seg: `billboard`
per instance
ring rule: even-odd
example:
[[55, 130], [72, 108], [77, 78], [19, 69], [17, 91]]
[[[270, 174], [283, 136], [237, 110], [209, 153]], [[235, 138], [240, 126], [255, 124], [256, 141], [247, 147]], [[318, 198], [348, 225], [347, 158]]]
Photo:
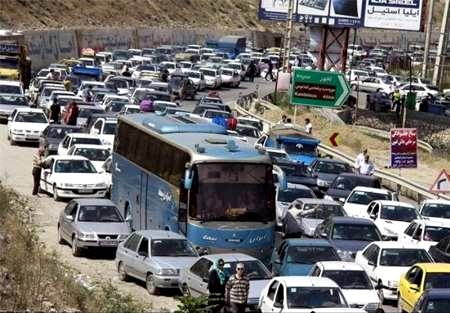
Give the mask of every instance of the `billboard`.
[[363, 0], [297, 0], [297, 21], [302, 23], [319, 25], [322, 24], [327, 24], [337, 27], [361, 27], [362, 25]]
[[421, 29], [423, 0], [366, 0], [364, 24], [365, 27], [399, 30], [420, 31]]
[[417, 128], [396, 128], [390, 130], [390, 139], [391, 161], [391, 168], [417, 168]]
[[[260, 0], [259, 10], [258, 15], [260, 20], [284, 21], [288, 20], [287, 19], [288, 8], [289, 4], [289, 0]], [[294, 10], [294, 16], [295, 12]], [[294, 19], [295, 20], [295, 15]]]

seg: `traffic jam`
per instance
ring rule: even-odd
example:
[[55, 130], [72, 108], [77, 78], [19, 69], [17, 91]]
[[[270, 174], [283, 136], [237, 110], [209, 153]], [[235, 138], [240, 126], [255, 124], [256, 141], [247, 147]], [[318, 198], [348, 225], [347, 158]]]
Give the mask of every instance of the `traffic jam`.
[[[450, 201], [428, 199], [417, 205], [382, 187], [381, 180], [370, 171], [363, 172], [367, 151], [362, 151], [352, 164], [318, 153], [319, 140], [313, 137], [308, 127], [303, 132], [284, 120], [269, 129], [258, 118], [236, 114], [233, 101], [225, 101], [221, 96], [247, 82], [274, 80], [280, 59], [279, 48], [252, 49], [244, 37], [228, 36], [226, 46], [213, 48], [200, 45], [174, 46], [108, 51], [82, 50], [82, 57], [62, 60], [36, 72], [25, 91], [26, 84], [17, 80], [0, 80], [0, 118], [5, 119], [9, 144], [29, 147], [33, 158], [34, 197], [50, 197], [64, 204], [56, 224], [58, 242], [70, 248], [73, 256], [83, 258], [88, 250], [115, 250], [115, 263], [119, 280], [141, 280], [150, 295], [167, 294], [170, 289], [179, 291], [179, 295], [207, 296], [211, 312], [369, 312], [448, 312], [450, 279]], [[376, 58], [367, 73], [357, 69], [348, 71], [348, 85], [363, 90], [372, 81], [377, 84], [395, 78], [376, 66]], [[290, 61], [292, 67], [314, 69], [314, 56], [294, 49]], [[369, 55], [383, 54], [379, 49]]]

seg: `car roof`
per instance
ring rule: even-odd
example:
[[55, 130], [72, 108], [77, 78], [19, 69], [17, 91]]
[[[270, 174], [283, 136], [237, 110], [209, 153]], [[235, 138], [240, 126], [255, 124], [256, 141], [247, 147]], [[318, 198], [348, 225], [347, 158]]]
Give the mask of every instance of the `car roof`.
[[105, 150], [109, 150], [109, 147], [105, 145], [101, 145], [85, 144], [76, 144], [71, 147], [73, 149], [79, 148], [96, 149], [101, 150], [101, 149]]
[[136, 231], [137, 234], [153, 239], [187, 239], [182, 235], [171, 231], [161, 230], [139, 230], [141, 231]]
[[432, 226], [441, 227], [450, 228], [448, 222], [443, 221], [431, 220], [427, 218], [422, 218], [424, 219], [416, 219], [412, 221], [411, 222], [411, 223], [415, 222], [415, 223], [427, 226]]
[[334, 270], [353, 271], [364, 271], [364, 269], [358, 264], [354, 262], [334, 261], [321, 261], [323, 262], [318, 262], [315, 264], [321, 267], [325, 270]]
[[42, 109], [38, 108], [31, 108], [27, 107], [25, 108], [17, 108], [16, 111], [19, 112], [28, 112], [43, 113], [44, 115], [44, 111]]
[[375, 188], [359, 186], [358, 186], [354, 188], [352, 192], [357, 191], [367, 192], [383, 194], [389, 194], [389, 191], [385, 189]]
[[226, 262], [233, 262], [248, 261], [252, 261], [257, 260], [257, 259], [251, 256], [241, 253], [225, 253], [221, 254], [213, 254], [202, 256], [205, 258], [209, 259], [209, 260], [214, 262], [218, 260], [218, 259], [222, 259]]
[[446, 288], [435, 288], [431, 289], [427, 289], [425, 292], [426, 296], [430, 299], [450, 299], [450, 289]]
[[416, 265], [423, 269], [426, 272], [441, 272], [450, 273], [450, 264], [448, 263], [418, 263], [414, 265]]
[[370, 225], [374, 225], [374, 224], [371, 220], [363, 218], [352, 217], [342, 216], [334, 216], [330, 218], [332, 220], [334, 224], [351, 224]]
[[285, 287], [324, 287], [339, 288], [337, 284], [332, 280], [326, 277], [304, 276], [282, 276], [274, 278], [287, 286]]
[[359, 178], [357, 179], [362, 180], [378, 180], [378, 178], [373, 176], [362, 175], [358, 174], [350, 173], [342, 173], [337, 177]]
[[84, 133], [70, 133], [65, 135], [67, 136], [81, 138], [93, 138], [98, 139], [98, 137], [99, 136], [90, 134]]
[[427, 199], [423, 201], [423, 204], [427, 203], [428, 204], [450, 204], [450, 200], [438, 199]]
[[0, 85], [18, 86], [22, 86], [20, 81], [4, 80], [0, 80]]
[[416, 244], [406, 242], [392, 241], [376, 241], [371, 243], [371, 244], [375, 244], [382, 249], [409, 249], [426, 250]]
[[87, 158], [83, 156], [73, 155], [52, 155], [48, 158], [52, 158], [56, 161], [61, 160], [88, 160]]
[[391, 205], [396, 206], [402, 206], [406, 207], [415, 208], [415, 206], [409, 203], [404, 202], [400, 201], [382, 200], [376, 200], [373, 202], [376, 202], [382, 205], [383, 206], [387, 206]]
[[77, 199], [73, 199], [73, 201], [78, 203], [78, 204], [82, 206], [85, 205], [94, 205], [113, 206], [117, 207], [116, 206], [111, 200], [102, 198], [81, 198]]
[[333, 200], [322, 199], [316, 198], [299, 198], [295, 200], [297, 201], [301, 201], [304, 204], [324, 204], [333, 205], [337, 205], [341, 206], [342, 205], [338, 202]]
[[316, 160], [318, 161], [330, 163], [336, 163], [348, 165], [348, 163], [347, 162], [335, 159], [327, 158], [317, 158]]
[[326, 247], [331, 246], [330, 242], [328, 240], [322, 239], [311, 239], [289, 238], [291, 239], [286, 239], [285, 242], [290, 246], [321, 246]]

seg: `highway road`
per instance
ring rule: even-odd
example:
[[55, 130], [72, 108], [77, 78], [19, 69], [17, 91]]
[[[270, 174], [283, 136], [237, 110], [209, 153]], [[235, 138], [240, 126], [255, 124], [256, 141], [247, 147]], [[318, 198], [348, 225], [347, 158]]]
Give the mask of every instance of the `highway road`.
[[[89, 251], [85, 257], [73, 257], [69, 246], [57, 244], [56, 226], [59, 213], [65, 206], [66, 202], [55, 202], [52, 197], [42, 194], [38, 197], [31, 197], [32, 183], [32, 156], [37, 150], [36, 145], [21, 145], [11, 146], [6, 138], [6, 125], [0, 125], [0, 180], [4, 183], [30, 199], [29, 204], [34, 210], [36, 223], [38, 228], [40, 239], [50, 250], [55, 250], [61, 260], [83, 274], [82, 279], [89, 283], [94, 283], [98, 281], [110, 281], [120, 290], [131, 294], [138, 299], [148, 304], [149, 309], [157, 311], [164, 309], [172, 310], [176, 308], [177, 302], [173, 297], [180, 295], [175, 292], [171, 292], [156, 296], [150, 296], [147, 292], [143, 283], [129, 282], [123, 282], [119, 281], [114, 262], [114, 252], [106, 255]], [[273, 88], [275, 84], [258, 79], [255, 83], [243, 82], [238, 89], [224, 89], [219, 92], [224, 100], [229, 103], [234, 102], [240, 94], [244, 95], [256, 90], [256, 84], [258, 84], [260, 93], [265, 94]], [[190, 111], [195, 105], [196, 101], [184, 101], [183, 106]], [[393, 305], [385, 306], [386, 313], [397, 312]], [[200, 96], [207, 93], [200, 93]]]

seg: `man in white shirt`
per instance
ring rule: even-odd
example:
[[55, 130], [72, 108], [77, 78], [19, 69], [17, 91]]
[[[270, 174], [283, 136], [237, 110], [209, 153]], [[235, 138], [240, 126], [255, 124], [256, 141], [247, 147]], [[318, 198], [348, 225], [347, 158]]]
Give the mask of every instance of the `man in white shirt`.
[[367, 150], [365, 147], [360, 154], [358, 154], [355, 160], [355, 169], [356, 173], [360, 173], [360, 167], [362, 162], [364, 162], [365, 158], [365, 157], [367, 154]]
[[312, 134], [312, 124], [309, 118], [306, 118], [305, 121], [305, 130], [308, 134]]
[[373, 163], [369, 160], [369, 155], [365, 155], [364, 161], [360, 164], [359, 172], [363, 175], [373, 175], [374, 173], [374, 167]]

